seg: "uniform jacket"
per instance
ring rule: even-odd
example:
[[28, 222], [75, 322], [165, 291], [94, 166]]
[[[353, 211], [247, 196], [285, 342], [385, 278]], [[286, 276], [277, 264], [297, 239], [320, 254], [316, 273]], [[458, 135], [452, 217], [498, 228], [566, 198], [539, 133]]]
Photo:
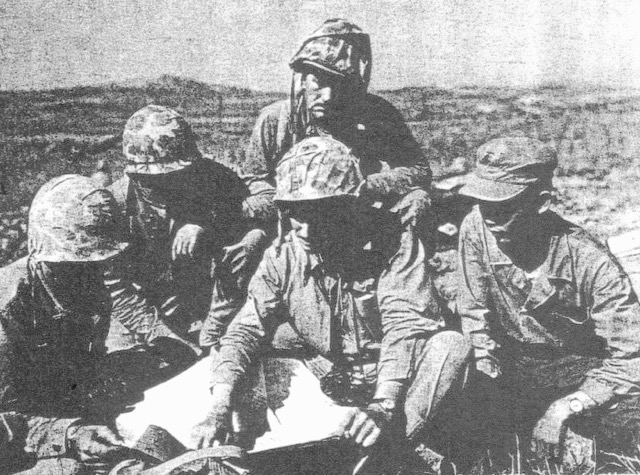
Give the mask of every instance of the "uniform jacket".
[[[213, 370], [213, 383], [227, 383], [235, 385], [266, 344], [284, 327], [290, 326], [301, 344], [312, 354], [319, 354], [335, 362], [347, 355], [361, 355], [365, 350], [379, 346], [380, 350], [377, 397], [398, 397], [406, 386], [412, 372], [415, 342], [430, 335], [444, 325], [430, 277], [427, 272], [423, 245], [411, 229], [393, 235], [399, 226], [378, 222], [375, 227], [382, 233], [369, 246], [354, 253], [341, 270], [333, 271], [327, 268], [319, 256], [309, 251], [305, 243], [292, 232], [279, 249], [275, 245], [268, 249], [258, 270], [250, 283], [248, 301], [231, 323], [221, 341], [218, 364]], [[364, 233], [360, 236], [373, 236], [374, 232]]]
[[[108, 274], [107, 283], [114, 298], [114, 313], [120, 323], [130, 330], [145, 333], [156, 320], [159, 307], [173, 290], [173, 277], [182, 273], [183, 286], [202, 292], [201, 298], [211, 297], [211, 261], [222, 257], [223, 247], [239, 242], [247, 232], [254, 228], [268, 229], [275, 221], [275, 217], [261, 205], [262, 201], [259, 191], [253, 194], [250, 176], [244, 181], [230, 169], [209, 159], [202, 159], [193, 165], [197, 170], [184, 187], [157, 200], [145, 190], [138, 187], [126, 176], [112, 185], [110, 189], [125, 212], [128, 238], [132, 243], [132, 248], [125, 258], [116, 263]], [[176, 231], [185, 224], [196, 224], [204, 228], [202, 252], [195, 259], [195, 265], [182, 266], [173, 264], [171, 248]], [[206, 314], [207, 308], [200, 309], [204, 304], [198, 299], [198, 304], [187, 302], [161, 311], [178, 313], [191, 311], [189, 305], [197, 309], [193, 312]], [[217, 277], [229, 282], [227, 286], [235, 285], [230, 269], [219, 265], [216, 269]], [[224, 314], [231, 314], [237, 309], [235, 304], [230, 303], [224, 307]], [[167, 202], [158, 206], [159, 201]], [[271, 206], [269, 198], [267, 207]]]
[[[104, 342], [109, 325], [108, 312], [94, 315], [64, 315], [54, 316], [43, 313], [41, 307], [34, 299], [27, 273], [27, 258], [23, 258], [10, 265], [0, 269], [0, 413], [5, 413], [4, 421], [26, 420], [27, 429], [22, 442], [15, 439], [14, 443], [24, 443], [25, 452], [38, 457], [51, 457], [65, 454], [66, 430], [81, 415], [78, 407], [82, 402], [82, 388], [86, 382], [85, 377], [104, 354]], [[14, 437], [21, 431], [9, 427]]]
[[[431, 170], [419, 146], [397, 110], [385, 100], [372, 94], [367, 94], [365, 99], [359, 106], [355, 106], [341, 122], [333, 124], [331, 136], [346, 144], [361, 160], [362, 171], [365, 176], [376, 174], [378, 187], [383, 196], [391, 192], [401, 196], [414, 187], [429, 189], [431, 177]], [[282, 100], [265, 107], [261, 112], [254, 128], [246, 153], [245, 170], [257, 176], [264, 177], [274, 185], [276, 165], [293, 144], [293, 133], [290, 122], [291, 104], [289, 100]], [[324, 132], [303, 124], [304, 130], [298, 132], [297, 141], [312, 135], [322, 135]]]
[[502, 359], [540, 355], [552, 360], [574, 355], [599, 360], [600, 364], [586, 372], [580, 388], [597, 402], [603, 403], [618, 395], [626, 395], [640, 390], [640, 306], [628, 277], [611, 254], [583, 230], [551, 212], [545, 213], [543, 224], [551, 233], [549, 252], [538, 274], [531, 279], [500, 250], [494, 237], [484, 224], [477, 205], [462, 223], [460, 235], [460, 277], [458, 305], [464, 332], [469, 335], [479, 357], [485, 354], [501, 355]]

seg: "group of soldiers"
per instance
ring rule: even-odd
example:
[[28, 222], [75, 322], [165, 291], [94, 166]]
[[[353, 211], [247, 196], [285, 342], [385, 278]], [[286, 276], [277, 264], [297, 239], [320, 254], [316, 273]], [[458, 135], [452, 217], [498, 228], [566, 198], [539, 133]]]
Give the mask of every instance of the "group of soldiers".
[[36, 193], [28, 216], [28, 256], [0, 270], [0, 466], [3, 473], [102, 473], [132, 453], [115, 429], [114, 418], [141, 400], [143, 391], [185, 370], [205, 354], [212, 358], [209, 415], [193, 429], [193, 448], [232, 443], [248, 449], [269, 427], [251, 395], [260, 390], [256, 369], [264, 356], [282, 354], [301, 360], [319, 380], [321, 390], [338, 404], [352, 408], [343, 422], [343, 437], [370, 460], [366, 470], [393, 473], [427, 464], [417, 447], [427, 447], [463, 465], [488, 448], [499, 454], [507, 436], [518, 434], [518, 449], [534, 461], [569, 463], [568, 431], [596, 441], [599, 449], [634, 455], [640, 443], [640, 306], [627, 276], [605, 246], [551, 211], [556, 152], [538, 140], [522, 137], [495, 138], [477, 149], [476, 169], [459, 192], [477, 201], [461, 225], [455, 305], [446, 303], [435, 290], [433, 266], [428, 262], [436, 250], [429, 194], [431, 173], [420, 147], [393, 106], [367, 91], [372, 61], [369, 36], [349, 21], [331, 18], [306, 39], [290, 63], [293, 74], [290, 99], [267, 106], [258, 117], [240, 173], [201, 156], [192, 130], [180, 113], [152, 104], [133, 114], [124, 128], [125, 177], [106, 188], [83, 176], [67, 175], [52, 179]]

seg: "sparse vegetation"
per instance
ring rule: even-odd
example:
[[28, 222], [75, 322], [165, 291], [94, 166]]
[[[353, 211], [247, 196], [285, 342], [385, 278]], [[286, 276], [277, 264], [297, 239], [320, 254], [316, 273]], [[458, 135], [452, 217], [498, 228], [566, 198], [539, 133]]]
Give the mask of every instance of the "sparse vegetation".
[[[559, 87], [531, 90], [467, 88], [455, 90], [428, 88], [409, 88], [381, 93], [401, 111], [430, 159], [436, 175], [443, 173], [454, 160], [470, 169], [477, 146], [489, 139], [510, 134], [531, 136], [554, 143], [561, 159], [557, 181], [564, 214], [602, 238], [637, 227], [640, 223], [636, 209], [640, 209], [640, 195], [635, 192], [640, 173], [640, 91], [598, 90], [569, 90]], [[152, 83], [23, 92], [0, 92], [0, 103], [3, 113], [0, 119], [0, 180], [3, 187], [0, 202], [0, 264], [4, 264], [24, 254], [24, 222], [29, 202], [37, 188], [50, 178], [63, 173], [92, 174], [99, 159], [106, 163], [117, 179], [122, 169], [119, 138], [125, 122], [134, 111], [150, 103], [163, 104], [177, 109], [187, 117], [199, 137], [202, 152], [231, 166], [243, 161], [242, 146], [261, 107], [285, 95], [208, 85], [165, 75]]]
[[[603, 239], [640, 226], [640, 161], [640, 91], [594, 90], [577, 91], [555, 87], [536, 90], [480, 89], [443, 90], [430, 88], [408, 88], [381, 94], [399, 109], [430, 159], [436, 176], [445, 174], [452, 163], [470, 170], [477, 146], [492, 138], [508, 135], [526, 135], [553, 143], [558, 150], [560, 163], [557, 178], [559, 207], [564, 215]], [[158, 81], [141, 85], [116, 85], [30, 92], [0, 92], [0, 186], [0, 266], [26, 254], [26, 216], [33, 193], [48, 179], [63, 173], [93, 174], [99, 161], [107, 164], [116, 180], [122, 173], [120, 135], [128, 117], [139, 108], [151, 103], [171, 106], [185, 115], [197, 134], [202, 152], [230, 166], [236, 166], [243, 160], [242, 145], [249, 135], [256, 116], [263, 106], [286, 95], [206, 85], [173, 77], [162, 77]], [[639, 459], [614, 455], [623, 470], [640, 473]], [[556, 469], [549, 469], [546, 473], [562, 473]], [[511, 473], [520, 471], [517, 463]]]

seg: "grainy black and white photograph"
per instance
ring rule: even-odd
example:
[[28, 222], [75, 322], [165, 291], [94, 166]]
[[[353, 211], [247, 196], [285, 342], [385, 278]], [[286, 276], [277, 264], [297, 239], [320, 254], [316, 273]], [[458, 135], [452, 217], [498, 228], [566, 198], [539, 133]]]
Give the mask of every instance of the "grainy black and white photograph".
[[640, 473], [640, 0], [4, 0], [0, 14], [0, 473], [28, 475], [540, 475]]

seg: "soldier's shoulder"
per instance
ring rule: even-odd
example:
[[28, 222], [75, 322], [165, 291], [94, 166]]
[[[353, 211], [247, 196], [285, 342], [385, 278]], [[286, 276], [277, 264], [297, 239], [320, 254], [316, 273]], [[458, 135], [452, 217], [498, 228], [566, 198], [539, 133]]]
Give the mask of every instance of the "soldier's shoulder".
[[377, 111], [381, 113], [390, 113], [399, 115], [400, 114], [398, 110], [392, 103], [380, 96], [375, 94], [368, 93], [366, 96], [365, 102], [368, 108], [372, 110]]
[[24, 257], [8, 265], [0, 268], [0, 312], [2, 312], [5, 308], [18, 294], [21, 288], [27, 285], [27, 279], [28, 275], [27, 270], [27, 257]]
[[126, 201], [127, 196], [130, 183], [130, 180], [125, 173], [124, 176], [117, 180], [107, 187], [107, 188], [113, 195], [117, 203], [122, 206]]

